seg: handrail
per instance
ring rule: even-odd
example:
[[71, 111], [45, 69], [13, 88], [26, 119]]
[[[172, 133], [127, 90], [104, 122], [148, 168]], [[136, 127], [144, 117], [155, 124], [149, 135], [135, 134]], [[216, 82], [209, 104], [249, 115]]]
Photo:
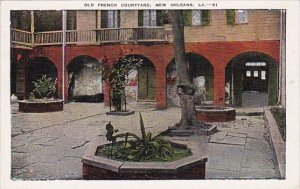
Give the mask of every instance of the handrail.
[[[90, 44], [113, 43], [124, 43], [131, 42], [135, 43], [142, 42], [168, 42], [171, 31], [166, 29], [165, 27], [157, 26], [152, 27], [146, 27], [124, 28], [106, 28], [87, 30], [66, 30], [66, 44]], [[15, 29], [11, 29], [12, 35], [12, 43], [19, 44], [26, 44], [34, 46], [51, 45], [57, 45], [62, 44], [62, 30], [53, 31], [37, 32], [33, 33], [26, 31]], [[32, 45], [32, 37], [34, 37], [33, 43]]]

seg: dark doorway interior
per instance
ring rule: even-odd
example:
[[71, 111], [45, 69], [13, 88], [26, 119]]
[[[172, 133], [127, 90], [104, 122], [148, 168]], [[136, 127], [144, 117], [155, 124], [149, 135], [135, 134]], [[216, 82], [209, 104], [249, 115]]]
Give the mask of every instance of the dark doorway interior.
[[226, 68], [225, 85], [225, 93], [226, 103], [231, 104], [236, 106], [251, 107], [259, 107], [276, 104], [277, 98], [278, 87], [277, 64], [272, 58], [262, 53], [256, 52], [248, 52], [237, 56], [228, 64]]

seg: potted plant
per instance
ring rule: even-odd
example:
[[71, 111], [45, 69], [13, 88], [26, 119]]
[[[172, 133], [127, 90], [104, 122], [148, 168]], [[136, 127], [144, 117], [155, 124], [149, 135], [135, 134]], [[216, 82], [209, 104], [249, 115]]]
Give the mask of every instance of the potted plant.
[[203, 158], [199, 153], [199, 149], [192, 146], [185, 145], [165, 140], [160, 135], [153, 137], [150, 132], [146, 133], [143, 118], [139, 112], [140, 121], [141, 137], [138, 136], [132, 133], [124, 133], [118, 134], [118, 130], [113, 127], [110, 122], [106, 126], [107, 131], [106, 136], [107, 140], [111, 142], [110, 144], [101, 144], [101, 142], [96, 140], [91, 143], [82, 158], [83, 168], [83, 177], [86, 179], [205, 179], [205, 169], [207, 158]]
[[62, 111], [63, 109], [63, 100], [54, 99], [55, 93], [56, 93], [56, 89], [57, 79], [54, 80], [50, 77], [44, 74], [41, 78], [36, 81], [33, 82], [34, 86], [34, 88], [32, 92], [31, 92], [28, 100], [19, 101], [19, 111], [24, 112], [34, 112], [39, 113], [43, 112]]

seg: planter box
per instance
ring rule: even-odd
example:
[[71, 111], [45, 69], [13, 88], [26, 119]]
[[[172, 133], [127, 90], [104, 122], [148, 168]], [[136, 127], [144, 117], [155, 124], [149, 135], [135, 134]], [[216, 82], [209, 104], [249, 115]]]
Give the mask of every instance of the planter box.
[[109, 180], [147, 180], [170, 179], [205, 179], [205, 170], [206, 166], [207, 158], [203, 158], [198, 155], [196, 155], [197, 153], [179, 160], [171, 162], [123, 162], [101, 157], [95, 155], [98, 147], [99, 149], [105, 145], [100, 145], [96, 142], [89, 146], [87, 150], [82, 158], [82, 166], [83, 178], [88, 180], [92, 179]]
[[196, 109], [197, 114], [197, 118], [201, 121], [210, 122], [222, 122], [235, 121], [236, 111], [234, 108], [226, 107], [205, 106], [197, 106]]
[[31, 113], [38, 113], [49, 112], [62, 111], [63, 109], [63, 100], [52, 100], [44, 101], [40, 100], [32, 101], [22, 100], [24, 101], [19, 101], [19, 110], [20, 112]]

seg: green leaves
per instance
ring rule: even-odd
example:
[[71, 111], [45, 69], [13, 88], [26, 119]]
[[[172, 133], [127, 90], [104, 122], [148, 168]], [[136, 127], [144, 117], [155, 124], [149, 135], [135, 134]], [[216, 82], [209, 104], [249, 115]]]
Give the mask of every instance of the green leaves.
[[[125, 138], [126, 142], [118, 142], [113, 145], [107, 146], [101, 149], [96, 154], [100, 156], [110, 157], [114, 159], [126, 161], [136, 161], [140, 162], [149, 161], [171, 161], [179, 159], [183, 157], [191, 155], [190, 150], [177, 148], [173, 147], [170, 142], [162, 140], [158, 137], [153, 137], [151, 132], [146, 133], [144, 124], [142, 116], [140, 112], [139, 113], [140, 123], [140, 127], [142, 135], [142, 139], [131, 133], [125, 133], [116, 135], [115, 138]], [[131, 137], [136, 140], [127, 141], [127, 137]]]
[[56, 89], [57, 80], [56, 78], [54, 82], [51, 77], [46, 76], [48, 75], [43, 75], [41, 79], [38, 80], [33, 82], [35, 88], [34, 89], [30, 94], [30, 99], [36, 98], [39, 99], [44, 98], [48, 98], [53, 97], [54, 93], [55, 95]]

